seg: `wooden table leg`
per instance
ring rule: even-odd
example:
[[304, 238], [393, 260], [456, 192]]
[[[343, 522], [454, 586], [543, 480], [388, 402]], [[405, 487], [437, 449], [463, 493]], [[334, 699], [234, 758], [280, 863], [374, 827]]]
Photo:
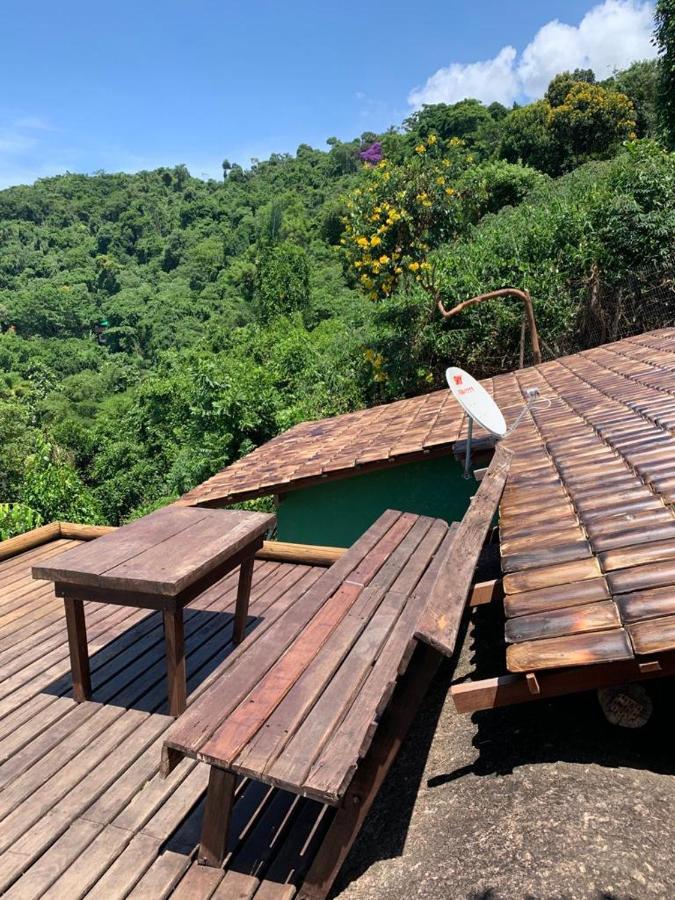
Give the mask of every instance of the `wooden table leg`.
[[241, 563], [236, 603], [233, 638], [234, 644], [240, 643], [243, 638], [246, 626], [252, 579], [254, 564], [254, 557], [253, 556]]
[[64, 595], [64, 601], [74, 695], [76, 701], [81, 702], [91, 698], [91, 683], [85, 619], [83, 601]]
[[175, 610], [164, 610], [163, 614], [167, 664], [167, 673], [169, 708], [170, 715], [177, 717], [186, 709], [186, 670], [184, 648], [183, 612], [180, 608]]
[[211, 766], [204, 813], [198, 861], [200, 865], [218, 867], [222, 865], [226, 850], [236, 783], [236, 776], [217, 767]]

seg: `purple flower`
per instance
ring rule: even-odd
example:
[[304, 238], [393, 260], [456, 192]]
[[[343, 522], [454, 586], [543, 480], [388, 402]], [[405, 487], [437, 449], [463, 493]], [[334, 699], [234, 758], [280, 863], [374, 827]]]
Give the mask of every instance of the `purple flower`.
[[379, 142], [375, 142], [360, 152], [359, 155], [363, 162], [371, 165], [375, 165], [380, 162], [383, 158], [382, 144]]

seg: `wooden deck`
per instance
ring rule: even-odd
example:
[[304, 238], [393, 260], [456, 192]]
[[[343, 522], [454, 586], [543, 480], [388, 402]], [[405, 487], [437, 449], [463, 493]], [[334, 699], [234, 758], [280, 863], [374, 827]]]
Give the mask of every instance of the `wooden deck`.
[[[57, 540], [0, 562], [0, 893], [12, 898], [164, 898], [291, 898], [311, 861], [334, 812], [326, 806], [244, 779], [240, 782], [224, 869], [204, 869], [195, 863], [209, 767], [186, 758], [165, 781], [158, 776], [163, 735], [173, 720], [166, 713], [166, 666], [160, 613], [88, 603], [87, 613], [94, 699], [79, 705], [73, 701], [62, 600], [54, 597], [52, 585], [30, 579], [31, 566], [75, 545], [75, 541]], [[237, 573], [233, 572], [191, 604], [185, 615], [189, 704], [212, 683], [217, 667], [230, 652]], [[304, 591], [317, 580], [323, 568], [258, 560], [254, 570], [249, 629], [262, 620], [284, 593]]]

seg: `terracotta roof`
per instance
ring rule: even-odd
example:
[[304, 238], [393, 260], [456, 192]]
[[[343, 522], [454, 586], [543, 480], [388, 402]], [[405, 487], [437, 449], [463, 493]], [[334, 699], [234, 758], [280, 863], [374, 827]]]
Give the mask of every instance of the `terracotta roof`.
[[[551, 406], [534, 408], [507, 442], [516, 451], [500, 511], [500, 531], [505, 592], [507, 664], [514, 671], [623, 660], [675, 649], [675, 423], [675, 329], [667, 328], [505, 375], [483, 382], [494, 395], [509, 423], [523, 407], [526, 388], [536, 385]], [[350, 414], [296, 426], [189, 492], [180, 502], [208, 505], [290, 490], [320, 479], [337, 477], [448, 451], [462, 434], [463, 415], [446, 390]]]
[[500, 510], [500, 535], [506, 616], [507, 664], [512, 672], [634, 659], [675, 649], [675, 437], [675, 329], [664, 329], [496, 379], [495, 397], [504, 409], [522, 407], [524, 389], [535, 385], [551, 402], [549, 408], [535, 408], [530, 418], [507, 440], [515, 452]]
[[[197, 505], [224, 504], [254, 497], [286, 492], [316, 481], [348, 476], [386, 465], [396, 465], [449, 451], [460, 436], [463, 426], [463, 412], [447, 389], [323, 420], [300, 423], [221, 471], [183, 496], [179, 502]], [[492, 392], [491, 378], [482, 383]], [[481, 437], [481, 432], [475, 429], [474, 436]]]

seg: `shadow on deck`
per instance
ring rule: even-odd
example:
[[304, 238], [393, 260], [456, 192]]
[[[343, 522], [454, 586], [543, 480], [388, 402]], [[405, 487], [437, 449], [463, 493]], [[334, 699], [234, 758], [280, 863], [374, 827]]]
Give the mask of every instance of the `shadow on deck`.
[[[160, 750], [164, 733], [173, 720], [167, 715], [166, 668], [162, 620], [156, 612], [86, 603], [93, 690], [92, 700], [78, 705], [73, 700], [62, 600], [55, 598], [51, 586], [29, 577], [33, 562], [71, 546], [72, 542], [56, 541], [0, 563], [0, 892], [9, 897], [154, 897], [291, 897], [310, 864], [333, 813], [321, 804], [243, 779], [239, 784], [228, 851], [222, 870], [199, 867], [196, 862], [208, 768], [186, 758], [166, 780], [159, 777]], [[231, 652], [236, 573], [232, 573], [184, 610], [189, 702], [210, 684], [214, 673]], [[316, 581], [323, 569], [270, 561], [256, 563], [248, 628], [253, 629], [289, 588], [304, 590]]]

